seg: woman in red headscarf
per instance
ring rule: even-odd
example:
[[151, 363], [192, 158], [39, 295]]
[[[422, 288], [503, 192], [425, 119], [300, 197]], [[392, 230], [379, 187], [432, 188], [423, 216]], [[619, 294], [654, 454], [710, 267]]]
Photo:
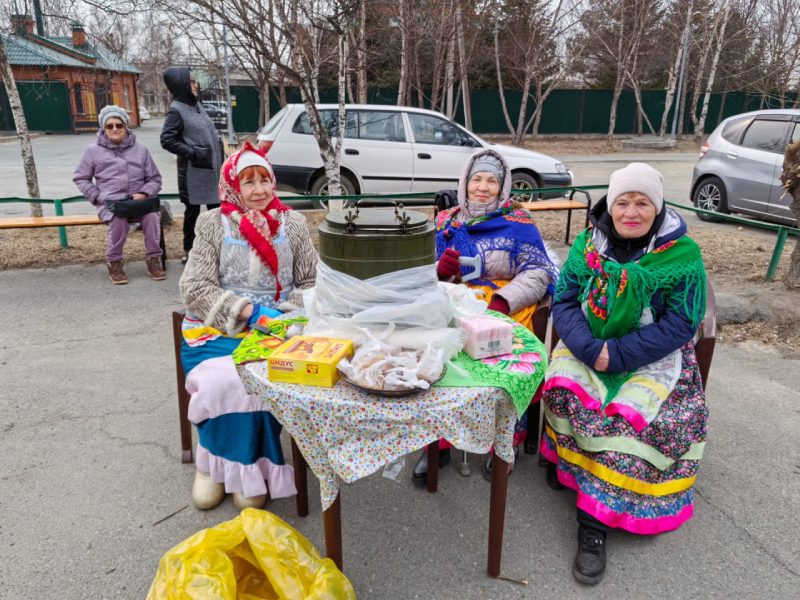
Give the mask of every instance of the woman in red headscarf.
[[262, 152], [246, 142], [242, 149], [229, 157], [223, 166], [219, 186], [220, 208], [206, 212], [197, 221], [195, 242], [179, 284], [187, 314], [183, 326], [182, 362], [187, 376], [186, 388], [192, 395], [188, 416], [198, 429], [197, 468], [192, 499], [198, 508], [213, 508], [222, 502], [226, 492], [232, 492], [237, 508], [260, 507], [266, 499], [267, 483], [272, 498], [296, 494], [291, 467], [285, 464], [279, 440], [280, 426], [271, 414], [247, 394], [239, 378], [230, 355], [240, 342], [246, 329], [262, 315], [274, 317], [287, 310], [302, 307], [302, 290], [315, 284], [317, 257], [304, 216], [282, 204], [275, 194], [275, 179], [271, 166]]

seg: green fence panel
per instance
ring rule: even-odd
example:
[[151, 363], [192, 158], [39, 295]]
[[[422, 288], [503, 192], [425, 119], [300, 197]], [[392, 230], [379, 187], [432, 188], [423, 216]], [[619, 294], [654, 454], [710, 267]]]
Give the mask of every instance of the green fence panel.
[[582, 134], [596, 134], [607, 133], [609, 126], [609, 117], [613, 94], [613, 90], [587, 90], [584, 106]]
[[[17, 86], [29, 130], [36, 131], [71, 132], [72, 128], [69, 99], [65, 83], [51, 81], [33, 82], [17, 81]], [[15, 129], [15, 124], [7, 98], [1, 110], [8, 115], [0, 120], [0, 125], [7, 123], [10, 129]], [[4, 99], [7, 94], [3, 93]]]
[[552, 91], [544, 101], [538, 132], [542, 134], [579, 134], [581, 126], [581, 97], [585, 95], [583, 90], [558, 90]]
[[231, 94], [235, 97], [236, 105], [232, 107], [233, 130], [238, 133], [249, 133], [258, 131], [259, 127], [258, 119], [259, 115], [260, 99], [260, 95], [258, 91], [255, 87], [247, 86], [231, 86]]
[[[607, 134], [609, 127], [611, 102], [613, 98], [613, 90], [593, 90], [558, 89], [553, 91], [545, 100], [539, 127], [540, 134]], [[704, 131], [709, 135], [724, 119], [747, 111], [780, 107], [780, 98], [774, 95], [770, 96], [740, 92], [711, 93]], [[498, 90], [475, 89], [471, 91], [472, 130], [479, 134], [509, 134]], [[629, 135], [638, 133], [638, 110], [633, 90], [623, 90], [618, 101], [615, 134]], [[654, 129], [658, 134], [666, 101], [666, 90], [642, 90], [642, 106]], [[368, 104], [397, 105], [397, 88], [376, 88], [368, 90]], [[518, 90], [505, 90], [506, 104], [512, 124], [516, 127], [523, 94]], [[323, 103], [335, 104], [339, 98], [336, 88], [320, 89], [320, 98]], [[681, 131], [686, 134], [693, 133], [692, 109], [686, 109]], [[300, 104], [302, 100], [297, 88], [286, 88], [287, 102]], [[270, 98], [270, 114], [274, 115], [281, 109], [276, 88]], [[465, 121], [462, 103], [460, 97], [453, 120], [463, 125]], [[674, 104], [667, 113], [667, 133], [671, 133]], [[698, 118], [701, 113], [704, 97], [702, 93], [693, 112]], [[784, 106], [791, 107], [797, 94], [790, 94], [784, 100]], [[528, 120], [536, 106], [530, 98], [527, 107]], [[650, 132], [643, 120], [641, 133], [647, 136]], [[425, 90], [426, 108], [429, 108], [430, 90]], [[250, 131], [240, 127], [234, 115], [234, 125], [237, 131]], [[418, 102], [416, 92], [411, 100], [415, 107]], [[690, 103], [692, 90], [688, 91], [686, 100]], [[252, 111], [257, 115], [257, 104]]]

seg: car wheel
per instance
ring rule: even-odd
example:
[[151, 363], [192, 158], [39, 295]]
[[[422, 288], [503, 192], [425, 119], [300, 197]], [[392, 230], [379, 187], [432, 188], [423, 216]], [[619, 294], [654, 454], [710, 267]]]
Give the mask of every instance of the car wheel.
[[[330, 195], [328, 179], [324, 174], [315, 180], [311, 188], [310, 193], [313, 196], [326, 196]], [[348, 177], [342, 174], [341, 173], [340, 178], [342, 189], [342, 195], [355, 195], [355, 187]], [[312, 202], [317, 209], [327, 209], [327, 202], [323, 200], [314, 200]]]
[[[701, 182], [697, 187], [694, 193], [693, 202], [695, 207], [722, 214], [729, 214], [726, 189], [722, 180], [716, 177], [709, 177]], [[698, 218], [705, 222], [720, 222], [723, 220], [708, 214], [697, 213]]]
[[[529, 174], [521, 172], [512, 173], [512, 189], [517, 190], [524, 190], [526, 191], [540, 188], [538, 182]], [[519, 202], [526, 202], [535, 201], [540, 199], [540, 195], [531, 193], [529, 194], [513, 194], [511, 198]]]

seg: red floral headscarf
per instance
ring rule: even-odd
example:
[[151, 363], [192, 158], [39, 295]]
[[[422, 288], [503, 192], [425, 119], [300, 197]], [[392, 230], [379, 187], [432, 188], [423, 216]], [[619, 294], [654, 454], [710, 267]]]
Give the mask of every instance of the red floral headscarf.
[[[276, 194], [264, 210], [256, 210], [245, 206], [242, 196], [236, 166], [241, 155], [248, 151], [254, 152], [267, 160], [263, 152], [257, 149], [249, 142], [245, 142], [241, 149], [229, 157], [223, 165], [219, 184], [219, 194], [222, 214], [227, 216], [235, 212], [242, 214], [239, 231], [252, 249], [259, 257], [264, 265], [268, 267], [275, 277], [277, 290], [275, 300], [279, 299], [282, 288], [278, 279], [278, 260], [273, 241], [281, 222], [276, 218], [280, 212], [287, 212], [290, 208], [282, 204]], [[269, 170], [273, 185], [273, 194], [276, 182], [271, 166]]]

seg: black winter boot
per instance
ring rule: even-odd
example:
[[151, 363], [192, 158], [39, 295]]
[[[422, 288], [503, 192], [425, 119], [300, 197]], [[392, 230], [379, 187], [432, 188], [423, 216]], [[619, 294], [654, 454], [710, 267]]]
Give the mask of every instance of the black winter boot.
[[[428, 460], [427, 447], [423, 452], [413, 471], [413, 481], [416, 485], [423, 486], [427, 484]], [[451, 462], [451, 456], [450, 447], [439, 451], [439, 466], [440, 468], [445, 466]]]
[[548, 461], [547, 467], [546, 478], [546, 482], [549, 487], [554, 490], [559, 491], [565, 489], [565, 486], [558, 480], [557, 469], [557, 465], [554, 463]]
[[604, 575], [606, 567], [606, 546], [607, 536], [606, 532], [591, 528], [583, 525], [579, 525], [578, 536], [579, 545], [573, 567], [573, 575], [579, 581], [586, 584], [594, 585], [600, 582]]

